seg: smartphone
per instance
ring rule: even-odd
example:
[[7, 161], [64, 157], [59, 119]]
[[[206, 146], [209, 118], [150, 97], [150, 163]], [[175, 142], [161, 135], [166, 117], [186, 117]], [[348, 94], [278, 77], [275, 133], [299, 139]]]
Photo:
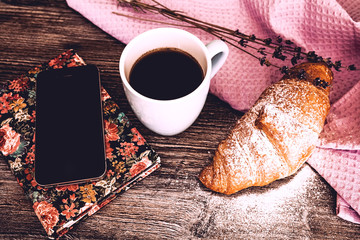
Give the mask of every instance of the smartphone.
[[100, 80], [100, 76], [98, 68], [94, 65], [87, 65], [83, 66], [48, 70], [39, 73], [36, 82], [36, 111], [35, 134], [35, 180], [40, 186], [48, 187], [79, 183], [86, 181], [97, 180], [103, 177], [106, 170], [106, 164], [103, 121]]

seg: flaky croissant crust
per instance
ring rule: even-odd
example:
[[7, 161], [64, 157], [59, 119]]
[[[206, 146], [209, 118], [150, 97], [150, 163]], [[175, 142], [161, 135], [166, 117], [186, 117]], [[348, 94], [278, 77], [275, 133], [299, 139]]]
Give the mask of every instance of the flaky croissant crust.
[[[316, 78], [324, 79], [330, 86], [334, 76], [325, 63], [303, 63], [291, 69], [291, 73], [265, 90], [254, 105], [236, 124], [227, 138], [220, 143], [215, 153], [212, 164], [204, 168], [200, 174], [199, 179], [205, 186], [213, 191], [230, 194], [251, 186], [262, 186], [295, 173], [309, 157], [315, 148], [318, 137], [324, 125], [325, 119], [330, 109], [329, 96], [329, 88], [325, 89], [312, 84]], [[297, 73], [303, 69], [306, 73], [305, 79], [299, 79]]]

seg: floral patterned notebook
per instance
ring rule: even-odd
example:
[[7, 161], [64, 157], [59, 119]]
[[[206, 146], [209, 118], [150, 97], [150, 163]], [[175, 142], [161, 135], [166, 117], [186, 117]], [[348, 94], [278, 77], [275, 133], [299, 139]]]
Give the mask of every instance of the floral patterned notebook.
[[102, 94], [104, 121], [107, 164], [107, 171], [105, 177], [100, 181], [56, 187], [45, 189], [38, 185], [34, 179], [35, 139], [35, 105], [36, 101], [35, 90], [36, 75], [41, 71], [52, 68], [76, 67], [86, 63], [72, 50], [68, 50], [45, 64], [38, 66], [16, 79], [10, 82], [0, 90], [0, 152], [8, 162], [11, 170], [28, 198], [30, 199], [35, 212], [47, 234], [51, 238], [58, 238], [73, 228], [75, 224], [92, 215], [124, 191], [128, 189], [135, 183], [147, 176], [160, 166], [160, 156], [150, 147], [136, 128], [132, 127], [125, 115], [104, 89], [102, 89]]

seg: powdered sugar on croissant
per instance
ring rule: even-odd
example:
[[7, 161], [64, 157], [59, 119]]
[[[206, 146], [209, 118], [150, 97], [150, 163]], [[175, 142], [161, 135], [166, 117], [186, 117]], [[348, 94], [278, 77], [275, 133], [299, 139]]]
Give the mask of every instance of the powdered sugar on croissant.
[[[322, 130], [325, 120], [330, 108], [329, 97], [329, 88], [316, 87], [313, 83], [316, 79], [324, 80], [327, 84], [331, 84], [333, 77], [331, 70], [323, 63], [303, 63], [293, 68], [290, 74], [278, 82], [270, 86], [265, 90], [252, 108], [238, 121], [228, 137], [220, 143], [214, 157], [212, 164], [203, 169], [199, 178], [204, 185], [214, 191], [230, 194], [251, 186], [262, 186], [295, 173], [309, 157], [315, 148], [319, 134]], [[305, 79], [297, 79], [298, 71], [306, 71]]]

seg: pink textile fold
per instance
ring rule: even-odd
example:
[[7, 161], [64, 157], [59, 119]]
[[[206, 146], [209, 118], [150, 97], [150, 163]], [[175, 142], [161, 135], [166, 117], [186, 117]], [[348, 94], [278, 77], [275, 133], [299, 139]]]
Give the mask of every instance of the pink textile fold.
[[344, 200], [341, 196], [337, 195], [337, 199], [336, 210], [337, 215], [345, 220], [355, 223], [360, 224], [360, 215]]
[[332, 106], [329, 114], [327, 118], [327, 122], [320, 137], [320, 145], [308, 161], [311, 166], [316, 169], [319, 173], [338, 193], [337, 214], [344, 219], [359, 223], [360, 217], [360, 133], [359, 129], [360, 123], [360, 81], [354, 87], [335, 103]]
[[[280, 36], [293, 42], [307, 51], [313, 50], [324, 58], [331, 57], [332, 61], [341, 60], [344, 66], [360, 63], [360, 5], [351, 0], [237, 0], [215, 1], [191, 0], [157, 0], [171, 9], [183, 11], [188, 15], [196, 18], [248, 34], [253, 34], [262, 38], [273, 38]], [[356, 212], [360, 213], [359, 187], [360, 152], [360, 134], [357, 128], [360, 122], [360, 100], [355, 97], [360, 96], [359, 71], [350, 71], [334, 72], [335, 80], [332, 87], [331, 100], [333, 106], [323, 133], [320, 146], [307, 163], [315, 168]], [[275, 69], [261, 66], [257, 60], [230, 46], [230, 52], [227, 62], [212, 80], [210, 92], [230, 104], [234, 109], [245, 110], [250, 108], [265, 88], [270, 84], [280, 79], [281, 73]], [[133, 16], [151, 18], [157, 20], [168, 21], [161, 16], [136, 12], [132, 9], [118, 4], [117, 0], [67, 0], [69, 6], [80, 13], [100, 28], [122, 42], [127, 43], [137, 35], [149, 29], [167, 26], [163, 24], [132, 19], [112, 14], [117, 12]], [[181, 27], [194, 34], [206, 43], [215, 38], [199, 29]], [[338, 215], [348, 220], [343, 214]]]

